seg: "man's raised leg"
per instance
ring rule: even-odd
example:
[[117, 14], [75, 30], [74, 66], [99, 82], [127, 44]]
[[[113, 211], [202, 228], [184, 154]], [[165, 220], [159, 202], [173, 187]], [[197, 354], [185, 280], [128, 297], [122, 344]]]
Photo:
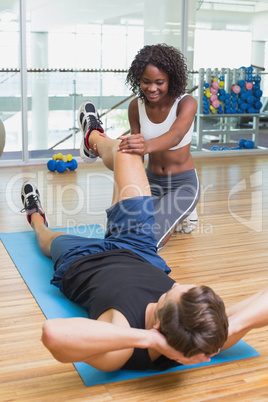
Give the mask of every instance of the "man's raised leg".
[[114, 191], [112, 204], [113, 204], [124, 199], [139, 196], [150, 196], [151, 194], [150, 188], [142, 160], [141, 155], [124, 153], [118, 150], [118, 145], [120, 141], [110, 139], [104, 136], [97, 130], [93, 130], [88, 138], [88, 145], [92, 148], [96, 147], [101, 158], [106, 167], [114, 171]]
[[150, 189], [141, 156], [134, 154], [129, 154], [118, 150], [118, 146], [121, 141], [109, 139], [104, 133], [96, 107], [89, 101], [85, 101], [80, 107], [78, 113], [78, 124], [84, 136], [80, 148], [80, 155], [85, 162], [91, 162], [96, 160], [97, 153], [101, 157], [106, 167], [114, 171], [114, 191], [112, 204], [125, 199], [134, 197], [151, 195]]

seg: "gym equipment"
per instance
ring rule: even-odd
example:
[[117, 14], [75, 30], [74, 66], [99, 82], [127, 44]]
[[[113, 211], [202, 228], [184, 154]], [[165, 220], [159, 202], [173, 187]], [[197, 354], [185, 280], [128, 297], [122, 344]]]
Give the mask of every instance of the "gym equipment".
[[253, 149], [255, 145], [253, 140], [247, 140], [242, 138], [242, 139], [239, 140], [238, 145], [239, 146], [228, 148], [230, 147], [224, 146], [221, 148], [218, 146], [213, 146], [211, 149], [211, 151], [217, 151], [234, 150], [251, 149]]
[[233, 92], [236, 94], [240, 93], [241, 89], [242, 88], [238, 85], [233, 85], [232, 88]]
[[69, 160], [71, 161], [65, 162], [63, 160], [59, 160], [57, 161], [54, 159], [52, 159], [48, 161], [47, 166], [50, 171], [54, 172], [55, 170], [59, 173], [63, 173], [66, 169], [69, 169], [71, 171], [75, 170], [78, 166], [77, 161], [74, 159]]
[[247, 140], [245, 139], [240, 139], [238, 143], [241, 148], [243, 148], [245, 143], [246, 143]]
[[220, 151], [220, 147], [218, 146], [213, 146], [211, 149], [211, 151]]
[[72, 171], [76, 169], [78, 165], [76, 160], [74, 159], [73, 158], [70, 162], [58, 161], [56, 164], [56, 169], [59, 173], [63, 173], [66, 169], [70, 169], [68, 170]]
[[220, 105], [220, 103], [218, 99], [216, 99], [212, 101], [212, 106], [217, 109]]
[[69, 154], [65, 156], [60, 153], [54, 155], [53, 154], [52, 159], [57, 160], [61, 160], [65, 162], [71, 161], [72, 160], [72, 156], [73, 155]]
[[250, 140], [242, 139], [240, 139], [238, 143], [239, 146], [242, 150], [242, 148], [249, 149], [253, 149], [254, 147], [254, 141]]
[[[197, 151], [202, 151], [203, 137], [209, 135], [219, 136], [219, 141], [225, 143], [231, 142], [231, 137], [237, 133], [237, 125], [244, 114], [252, 121], [252, 127], [241, 127], [239, 130], [241, 137], [250, 134], [251, 139], [254, 143], [254, 148], [258, 148], [259, 126], [260, 112], [263, 107], [260, 97], [263, 95], [261, 88], [261, 71], [259, 67], [251, 66], [232, 70], [227, 68], [218, 69], [202, 68], [198, 70], [198, 86], [200, 89], [198, 95], [198, 107], [196, 123], [197, 129], [196, 147]], [[215, 81], [221, 83], [216, 94], [213, 84]], [[218, 102], [210, 99], [214, 94], [218, 97]], [[209, 127], [205, 127], [205, 122], [208, 122], [211, 117], [211, 123]], [[217, 121], [214, 117], [218, 117]]]
[[253, 149], [254, 147], [254, 141], [250, 140], [247, 140], [244, 145], [244, 148], [249, 149]]
[[218, 91], [218, 90], [212, 87], [211, 86], [210, 91], [212, 95], [216, 95]]
[[217, 81], [213, 81], [212, 86], [213, 88], [218, 89], [220, 88], [220, 83]]
[[[204, 95], [209, 101], [213, 108], [208, 108], [204, 99], [203, 110], [203, 114], [213, 114], [217, 113], [222, 114], [223, 112], [226, 114], [241, 114], [245, 113], [254, 114], [259, 113], [261, 108], [259, 102], [263, 93], [260, 88], [261, 77], [257, 74], [253, 77], [253, 68], [251, 67], [241, 67], [238, 69], [226, 69], [226, 71], [222, 69], [220, 74], [220, 78], [218, 78], [218, 69], [213, 70], [213, 73], [210, 68], [206, 70], [206, 78], [204, 84]], [[221, 104], [223, 108], [223, 111], [218, 109]], [[239, 101], [242, 101], [242, 106], [238, 106]]]

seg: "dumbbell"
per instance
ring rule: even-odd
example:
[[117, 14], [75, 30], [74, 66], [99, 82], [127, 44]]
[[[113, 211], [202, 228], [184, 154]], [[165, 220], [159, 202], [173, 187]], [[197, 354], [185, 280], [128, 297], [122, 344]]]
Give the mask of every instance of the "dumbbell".
[[241, 139], [239, 141], [239, 147], [249, 149], [253, 149], [254, 147], [254, 141], [251, 140]]
[[72, 156], [73, 155], [69, 154], [65, 156], [60, 153], [59, 153], [57, 154], [56, 154], [52, 156], [53, 160], [61, 160], [65, 162], [68, 162], [72, 160]]
[[68, 162], [65, 162], [61, 160], [59, 162], [53, 159], [48, 161], [47, 166], [50, 171], [54, 172], [55, 170], [59, 173], [61, 173], [68, 169], [72, 171], [76, 169], [78, 165], [76, 160], [74, 159]]
[[64, 172], [67, 168], [68, 169], [72, 171], [76, 169], [78, 165], [76, 160], [74, 159], [70, 160], [72, 161], [67, 162], [61, 161], [61, 160], [56, 163], [56, 170], [60, 173]]

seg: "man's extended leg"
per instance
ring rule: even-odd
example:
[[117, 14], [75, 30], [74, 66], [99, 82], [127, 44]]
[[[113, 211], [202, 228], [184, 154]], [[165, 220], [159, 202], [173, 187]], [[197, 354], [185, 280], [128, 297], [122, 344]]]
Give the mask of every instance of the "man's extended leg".
[[52, 241], [57, 237], [61, 235], [67, 233], [61, 232], [54, 232], [48, 228], [48, 223], [46, 218], [45, 213], [41, 205], [40, 196], [39, 191], [33, 183], [29, 182], [25, 182], [22, 187], [21, 194], [22, 202], [24, 206], [24, 209], [27, 215], [27, 219], [30, 224], [34, 230], [37, 238], [38, 244], [41, 250], [46, 256], [51, 257], [50, 249]]
[[41, 216], [37, 213], [36, 213], [32, 215], [31, 221], [31, 225], [35, 233], [38, 243], [39, 247], [43, 253], [44, 254], [49, 257], [51, 257], [51, 252], [50, 252], [52, 241], [57, 237], [61, 235], [66, 235], [66, 233], [64, 232], [55, 232], [51, 230], [47, 227], [45, 226]]

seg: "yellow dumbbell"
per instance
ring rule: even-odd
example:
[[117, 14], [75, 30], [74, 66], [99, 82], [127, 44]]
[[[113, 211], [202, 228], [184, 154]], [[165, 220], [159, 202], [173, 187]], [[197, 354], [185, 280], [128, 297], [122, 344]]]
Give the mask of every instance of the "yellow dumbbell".
[[54, 155], [53, 154], [52, 159], [57, 160], [61, 160], [61, 159], [63, 155], [60, 153]]
[[65, 156], [64, 156], [60, 153], [54, 155], [53, 154], [52, 159], [57, 160], [61, 160], [65, 162], [70, 162], [72, 160], [72, 156], [73, 155], [69, 154]]

